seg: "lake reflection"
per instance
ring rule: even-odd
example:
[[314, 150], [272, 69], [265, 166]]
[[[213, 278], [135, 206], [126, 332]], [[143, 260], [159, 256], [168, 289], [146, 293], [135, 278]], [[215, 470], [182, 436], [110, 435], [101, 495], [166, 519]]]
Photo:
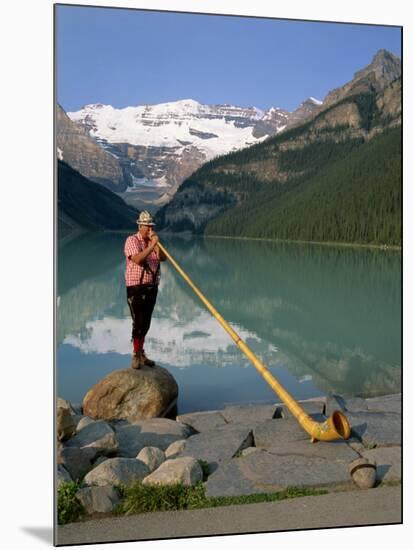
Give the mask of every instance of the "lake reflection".
[[[376, 395], [400, 391], [401, 350], [400, 253], [388, 251], [223, 239], [184, 239], [165, 235], [163, 243], [218, 310], [293, 395], [301, 399], [332, 392], [355, 395]], [[83, 236], [61, 247], [58, 258], [57, 371], [58, 394], [74, 402], [80, 402], [91, 385], [111, 371], [129, 366], [131, 322], [125, 296], [123, 246], [125, 234], [92, 234]], [[180, 387], [179, 412], [220, 408], [229, 403], [274, 402], [274, 393], [188, 286], [167, 262], [162, 267], [161, 286], [146, 344], [147, 354], [172, 372]]]

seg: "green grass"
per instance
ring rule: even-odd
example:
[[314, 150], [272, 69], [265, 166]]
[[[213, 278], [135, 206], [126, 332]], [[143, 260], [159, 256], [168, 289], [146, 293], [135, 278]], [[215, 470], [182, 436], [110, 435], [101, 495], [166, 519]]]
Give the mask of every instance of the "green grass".
[[197, 509], [222, 506], [246, 504], [277, 501], [304, 496], [324, 495], [329, 491], [293, 487], [276, 493], [266, 493], [229, 497], [207, 497], [202, 482], [192, 487], [179, 484], [167, 486], [149, 486], [137, 481], [129, 486], [121, 488], [124, 498], [115, 510], [115, 514], [126, 515], [158, 511], [166, 511], [190, 509]]
[[63, 482], [58, 489], [58, 498], [57, 502], [58, 512], [58, 524], [65, 524], [79, 520], [85, 513], [85, 511], [83, 507], [76, 497], [76, 493], [81, 487], [81, 483], [72, 481], [70, 482]]
[[204, 487], [200, 481], [195, 487], [189, 487], [179, 484], [160, 486], [143, 485], [140, 481], [136, 481], [129, 486], [123, 489], [124, 498], [115, 511], [116, 514], [127, 515], [138, 513], [199, 508], [205, 500], [205, 496]]

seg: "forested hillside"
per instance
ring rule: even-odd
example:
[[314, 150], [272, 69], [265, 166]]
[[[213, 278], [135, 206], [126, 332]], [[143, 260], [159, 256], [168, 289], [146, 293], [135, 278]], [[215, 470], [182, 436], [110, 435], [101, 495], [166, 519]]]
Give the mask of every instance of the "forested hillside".
[[129, 206], [117, 195], [99, 184], [89, 180], [73, 169], [63, 161], [58, 161], [58, 223], [59, 238], [68, 235], [72, 228], [78, 228], [91, 230], [106, 229], [130, 229], [135, 227], [135, 221], [137, 217], [137, 212], [133, 207]]
[[347, 143], [350, 152], [334, 161], [336, 145], [328, 142], [315, 144], [300, 151], [289, 151], [281, 161], [296, 166], [321, 166], [323, 159], [329, 159], [328, 163], [311, 177], [303, 180], [298, 177], [286, 184], [272, 187], [258, 193], [247, 202], [221, 214], [207, 224], [205, 231], [208, 235], [242, 236], [315, 241], [335, 241], [398, 245], [401, 241], [401, 129], [396, 127], [351, 150], [353, 144]]

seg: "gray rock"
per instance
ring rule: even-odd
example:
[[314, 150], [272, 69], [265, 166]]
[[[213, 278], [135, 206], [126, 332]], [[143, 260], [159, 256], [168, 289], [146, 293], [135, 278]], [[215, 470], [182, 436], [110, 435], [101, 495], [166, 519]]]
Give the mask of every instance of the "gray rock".
[[181, 458], [170, 459], [165, 462], [155, 471], [143, 480], [143, 484], [148, 485], [169, 485], [179, 483], [189, 486], [194, 486], [200, 481], [202, 481], [203, 475], [202, 469], [198, 462], [191, 457], [179, 457]]
[[186, 442], [186, 440], [180, 440], [176, 441], [167, 447], [166, 451], [165, 449], [165, 454], [166, 458], [171, 458], [176, 456], [182, 452], [185, 448]]
[[309, 439], [290, 442], [283, 441], [280, 445], [276, 443], [266, 448], [267, 451], [281, 456], [294, 455], [312, 458], [317, 458], [347, 463], [359, 458], [359, 453], [352, 449], [346, 441], [342, 440], [327, 442], [322, 442], [312, 443]]
[[263, 451], [240, 458], [240, 467], [245, 476], [252, 480], [255, 486], [263, 491], [270, 490], [278, 490], [293, 486], [306, 487], [312, 487], [341, 484], [351, 484], [351, 478], [345, 463], [317, 458], [294, 455], [282, 456]]
[[333, 395], [327, 398], [326, 402], [326, 406], [325, 415], [330, 416], [335, 410], [339, 410], [345, 413], [348, 412], [360, 412], [367, 411], [367, 403], [366, 399], [358, 397], [352, 397]]
[[367, 407], [369, 411], [384, 412], [392, 412], [396, 413], [401, 414], [401, 394], [399, 393], [385, 396], [370, 398], [366, 398]]
[[101, 456], [97, 458], [93, 464], [93, 468], [94, 468], [102, 463], [107, 460], [108, 460], [108, 457], [104, 456]]
[[57, 472], [57, 476], [56, 480], [57, 488], [59, 488], [62, 483], [67, 482], [73, 481], [68, 471], [67, 471], [63, 465], [59, 464], [58, 463]]
[[93, 468], [92, 463], [96, 454], [95, 450], [91, 448], [83, 448], [62, 446], [57, 453], [57, 463], [64, 466], [70, 474], [73, 480], [80, 480]]
[[182, 415], [178, 415], [176, 419], [179, 422], [185, 424], [189, 426], [196, 432], [202, 432], [216, 429], [218, 427], [226, 424], [226, 422], [220, 411], [209, 411], [205, 412], [200, 412], [190, 413]]
[[99, 513], [105, 513], [112, 512], [115, 506], [119, 503], [120, 499], [119, 493], [114, 487], [108, 486], [103, 486], [99, 487], [86, 487], [81, 489], [76, 492], [76, 496], [85, 509], [88, 514]]
[[114, 431], [109, 424], [104, 421], [97, 421], [88, 424], [76, 433], [76, 435], [67, 441], [67, 446], [83, 448], [87, 447], [95, 449], [95, 457], [102, 455], [113, 455], [117, 451], [119, 444]]
[[350, 412], [350, 413], [371, 411], [372, 412], [392, 412], [401, 414], [401, 395], [399, 392], [398, 394], [394, 394], [370, 398], [352, 397], [343, 397], [336, 395], [331, 396], [327, 398], [326, 410], [326, 414], [330, 415], [335, 410], [341, 410], [344, 412]]
[[367, 411], [367, 403], [366, 399], [359, 397], [346, 397], [344, 398], [345, 406], [345, 411], [350, 412], [362, 412]]
[[346, 410], [345, 405], [345, 401], [341, 396], [337, 395], [332, 395], [327, 397], [325, 407], [325, 415], [328, 417], [335, 411], [337, 410], [343, 412], [347, 411]]
[[146, 464], [141, 461], [134, 458], [112, 458], [103, 462], [88, 473], [84, 479], [85, 484], [91, 486], [100, 486], [122, 484], [128, 485], [136, 480], [142, 480], [149, 474], [149, 470]]
[[299, 424], [295, 419], [291, 418], [286, 419], [282, 418], [269, 420], [257, 425], [253, 430], [255, 446], [263, 448], [278, 447], [288, 443], [299, 441], [307, 441], [311, 438], [304, 429]]
[[228, 462], [223, 464], [210, 476], [205, 484], [205, 492], [207, 497], [230, 496], [237, 496], [255, 494], [264, 492], [263, 490], [255, 486], [253, 480], [249, 479], [242, 471], [240, 467], [240, 459], [236, 458]]
[[144, 447], [139, 453], [136, 458], [140, 460], [146, 464], [148, 468], [151, 473], [159, 467], [166, 459], [165, 453], [158, 448], [154, 447]]
[[350, 423], [352, 434], [359, 438], [365, 446], [370, 446], [375, 445], [380, 446], [401, 445], [401, 415], [395, 413], [368, 412], [350, 413], [345, 413]]
[[238, 426], [233, 426], [229, 424], [218, 428], [214, 431], [206, 432], [194, 435], [187, 439], [185, 448], [180, 454], [180, 456], [185, 455], [208, 462], [212, 473], [221, 462], [229, 460], [235, 455], [253, 444], [252, 433], [248, 427]]
[[96, 422], [95, 420], [87, 416], [81, 416], [81, 417], [78, 422], [76, 428], [77, 433], [88, 425], [93, 423]]
[[178, 440], [186, 439], [192, 433], [190, 428], [173, 420], [162, 418], [157, 418], [148, 420], [136, 422], [132, 424], [125, 421], [120, 421], [112, 424], [119, 442], [119, 446], [118, 455], [126, 457], [135, 457], [143, 448], [148, 446], [160, 448], [162, 450], [166, 450], [169, 445]]
[[259, 451], [232, 460], [220, 466], [208, 479], [205, 485], [207, 496], [234, 496], [267, 492], [276, 492], [293, 486], [298, 487], [343, 486], [351, 486], [352, 482], [346, 464], [329, 460], [292, 455], [282, 456], [269, 453], [264, 450]]
[[[307, 400], [303, 401], [299, 401], [301, 408], [310, 415], [321, 415], [324, 413], [325, 405], [325, 400]], [[274, 416], [281, 416], [286, 419], [293, 419], [295, 418], [289, 410], [286, 405], [278, 406], [277, 414]]]
[[222, 415], [228, 423], [242, 424], [249, 427], [253, 427], [256, 424], [275, 417], [277, 414], [281, 416], [281, 407], [274, 404], [268, 405], [236, 405], [226, 406], [222, 411]]
[[385, 481], [396, 481], [401, 480], [401, 447], [397, 446], [392, 447], [385, 447], [372, 449], [367, 451], [363, 451], [363, 456], [368, 459], [376, 462], [376, 474], [378, 482]]

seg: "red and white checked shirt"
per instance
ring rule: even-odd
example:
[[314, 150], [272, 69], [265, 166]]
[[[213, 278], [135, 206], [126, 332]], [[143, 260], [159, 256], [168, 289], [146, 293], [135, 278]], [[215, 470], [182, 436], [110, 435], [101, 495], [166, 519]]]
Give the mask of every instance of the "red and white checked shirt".
[[[129, 258], [135, 254], [142, 252], [148, 246], [138, 230], [137, 233], [128, 237], [125, 242], [124, 252], [126, 259], [125, 281], [127, 286], [131, 286], [141, 284], [159, 284], [160, 274], [159, 264], [160, 262], [155, 251], [153, 251], [145, 258], [146, 270], [144, 265], [138, 265]], [[155, 281], [152, 273], [157, 275]]]

